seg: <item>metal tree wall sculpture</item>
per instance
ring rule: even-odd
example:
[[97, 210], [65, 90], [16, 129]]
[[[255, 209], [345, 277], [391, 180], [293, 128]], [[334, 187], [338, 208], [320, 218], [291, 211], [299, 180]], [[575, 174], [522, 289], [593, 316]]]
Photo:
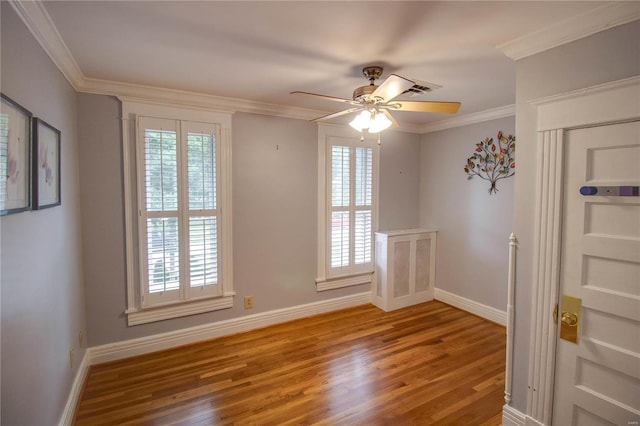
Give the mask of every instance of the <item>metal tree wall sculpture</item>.
[[486, 138], [478, 143], [477, 142], [474, 154], [467, 159], [467, 163], [464, 167], [464, 171], [468, 175], [467, 179], [469, 180], [476, 176], [492, 183], [488, 192], [491, 194], [498, 191], [496, 184], [498, 180], [510, 177], [515, 174], [515, 136], [510, 135], [505, 137], [500, 130], [497, 135], [497, 142], [492, 138]]

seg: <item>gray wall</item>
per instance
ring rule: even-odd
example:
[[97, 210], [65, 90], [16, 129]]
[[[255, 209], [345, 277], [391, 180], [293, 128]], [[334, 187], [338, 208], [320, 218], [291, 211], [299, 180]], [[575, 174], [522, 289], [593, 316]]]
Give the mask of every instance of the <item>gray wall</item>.
[[420, 135], [400, 132], [386, 131], [381, 135], [380, 158], [380, 171], [379, 184], [380, 188], [379, 217], [378, 227], [380, 231], [413, 228], [419, 226], [419, 199], [418, 195], [420, 183]]
[[516, 311], [513, 394], [512, 405], [522, 412], [526, 412], [530, 316], [530, 304], [532, 288], [533, 262], [533, 242], [534, 219], [533, 212], [536, 189], [536, 133], [537, 113], [530, 101], [539, 98], [633, 76], [640, 75], [640, 21], [636, 21], [518, 61], [516, 65], [516, 91], [517, 171], [515, 178], [515, 216], [514, 229], [519, 241], [516, 286]]
[[[234, 254], [234, 286], [237, 293], [235, 307], [229, 309], [127, 328], [123, 312], [126, 305], [122, 166], [121, 162], [120, 103], [116, 98], [79, 93], [78, 98], [82, 200], [87, 318], [89, 345], [94, 346], [286, 307], [367, 291], [368, 285], [317, 293], [315, 287], [316, 265], [317, 126], [309, 122], [237, 112], [232, 118]], [[381, 186], [380, 225], [400, 228], [417, 226], [418, 210], [416, 198], [419, 184], [419, 136], [397, 132], [390, 132], [384, 137], [381, 152]], [[245, 311], [241, 302], [245, 295], [254, 296], [254, 309]]]
[[[233, 116], [234, 268], [237, 296], [254, 295], [255, 309], [245, 312], [239, 303], [232, 309], [128, 328], [123, 313], [126, 304], [121, 148], [119, 101], [110, 97], [75, 93], [6, 2], [2, 2], [1, 90], [62, 131], [62, 166], [63, 206], [41, 211], [21, 213], [0, 218], [1, 242], [2, 424], [57, 424], [76, 370], [69, 367], [69, 350], [74, 348], [77, 361], [85, 349], [79, 348], [78, 333], [84, 330], [92, 346], [203, 324], [239, 316], [366, 291], [365, 286], [319, 293], [315, 291], [317, 134], [315, 125], [302, 121], [239, 113]], [[516, 65], [518, 164], [515, 180], [500, 181], [500, 192], [490, 197], [485, 193], [485, 182], [465, 181], [462, 167], [472, 142], [501, 128], [507, 132], [507, 123], [492, 127], [490, 123], [423, 136], [385, 131], [381, 153], [380, 230], [432, 225], [440, 229], [439, 287], [503, 310], [504, 290], [478, 292], [480, 285], [461, 285], [451, 256], [443, 256], [469, 235], [453, 226], [468, 205], [466, 199], [451, 200], [451, 196], [466, 194], [474, 209], [484, 199], [483, 209], [498, 209], [495, 199], [508, 206], [509, 185], [515, 185], [514, 229], [519, 239], [516, 300], [516, 326], [513, 407], [526, 411], [530, 302], [533, 253], [533, 227], [532, 202], [535, 191], [535, 111], [528, 101], [544, 96], [640, 74], [640, 23], [633, 22], [519, 61]], [[481, 228], [486, 240], [497, 241], [498, 250], [506, 250], [504, 240], [510, 230]], [[495, 264], [506, 256], [490, 257]], [[444, 139], [456, 144], [445, 148]], [[86, 287], [83, 294], [83, 264]]]
[[[437, 228], [438, 232], [436, 275], [436, 288], [458, 295], [506, 312], [506, 300], [508, 260], [508, 238], [513, 229], [513, 205], [514, 177], [499, 180], [497, 184], [498, 192], [488, 195], [490, 183], [477, 177], [469, 181], [463, 169], [467, 159], [474, 151], [476, 143], [487, 137], [495, 138], [500, 129], [505, 135], [514, 134], [515, 118], [509, 117], [481, 123], [429, 133], [422, 136], [421, 150], [420, 211], [420, 227]], [[520, 155], [516, 148], [516, 158]]]
[[[7, 2], [1, 2], [1, 91], [61, 131], [62, 206], [38, 211], [25, 212], [2, 217], [0, 221], [1, 237], [1, 425], [53, 425], [59, 422], [79, 362], [85, 350], [79, 347], [78, 333], [85, 329], [84, 315], [78, 171], [76, 128], [76, 96], [74, 91], [17, 16]], [[75, 352], [75, 367], [70, 367], [69, 352], [73, 348]]]

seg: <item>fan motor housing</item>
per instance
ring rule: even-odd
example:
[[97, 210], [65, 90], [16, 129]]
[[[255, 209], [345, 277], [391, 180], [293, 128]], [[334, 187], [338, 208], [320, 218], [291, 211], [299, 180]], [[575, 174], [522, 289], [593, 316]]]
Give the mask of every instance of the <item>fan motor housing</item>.
[[360, 99], [369, 97], [378, 87], [377, 85], [365, 85], [367, 86], [362, 86], [355, 89], [353, 93], [353, 100], [359, 101]]
[[383, 68], [379, 66], [369, 66], [363, 68], [363, 73], [370, 82], [369, 86], [362, 86], [355, 89], [353, 93], [353, 100], [358, 101], [368, 100], [370, 96], [378, 87], [377, 85], [374, 85], [374, 81], [380, 77], [383, 72]]

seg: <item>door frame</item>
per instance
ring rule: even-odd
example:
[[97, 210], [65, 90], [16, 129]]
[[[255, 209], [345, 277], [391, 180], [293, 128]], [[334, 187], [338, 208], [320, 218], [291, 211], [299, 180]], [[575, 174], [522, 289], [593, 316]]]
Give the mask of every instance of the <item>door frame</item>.
[[537, 128], [538, 140], [536, 174], [536, 190], [534, 244], [534, 263], [533, 267], [531, 327], [530, 332], [528, 390], [526, 420], [526, 425], [550, 425], [552, 417], [557, 327], [553, 319], [553, 310], [558, 301], [560, 285], [560, 264], [562, 225], [564, 155], [565, 131], [572, 129], [629, 121], [640, 118], [640, 75], [604, 84], [536, 100], [531, 103], [537, 108], [538, 120]]

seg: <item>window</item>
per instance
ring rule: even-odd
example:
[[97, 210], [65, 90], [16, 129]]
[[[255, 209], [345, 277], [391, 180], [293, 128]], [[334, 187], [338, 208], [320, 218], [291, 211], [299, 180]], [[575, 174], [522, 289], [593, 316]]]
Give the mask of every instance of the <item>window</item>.
[[[202, 111], [174, 110], [170, 107], [155, 107], [126, 103], [128, 126], [123, 126], [126, 135], [125, 152], [135, 157], [135, 161], [129, 161], [125, 154], [125, 191], [127, 195], [127, 228], [136, 232], [127, 232], [128, 277], [128, 324], [132, 325], [231, 307], [233, 296], [230, 270], [230, 227], [227, 223], [230, 212], [229, 180], [230, 176], [228, 128], [223, 132], [223, 125], [230, 126], [229, 116], [217, 114], [210, 116]], [[174, 115], [178, 118], [166, 118]]]
[[377, 170], [378, 148], [374, 141], [360, 141], [360, 138], [347, 130], [326, 126], [319, 126], [319, 195], [319, 253], [317, 286], [319, 291], [361, 284], [370, 283], [373, 270], [373, 232], [376, 228], [377, 208]]

